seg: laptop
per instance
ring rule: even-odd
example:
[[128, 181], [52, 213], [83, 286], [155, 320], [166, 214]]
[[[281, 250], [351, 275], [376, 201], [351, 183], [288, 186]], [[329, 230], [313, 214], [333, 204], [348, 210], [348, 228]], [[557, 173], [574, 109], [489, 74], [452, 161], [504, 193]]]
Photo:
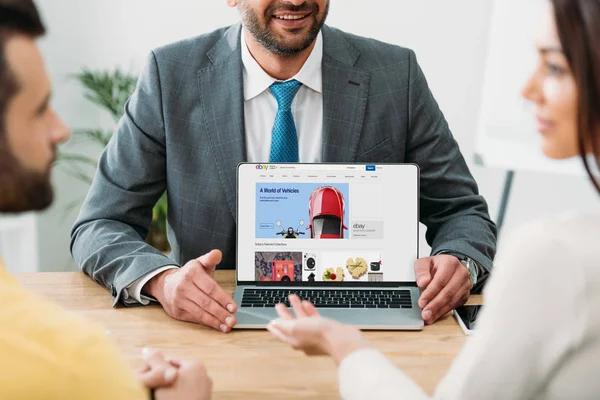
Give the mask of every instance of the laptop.
[[314, 304], [322, 316], [366, 330], [420, 330], [424, 326], [418, 303], [419, 294], [413, 265], [418, 256], [419, 202], [419, 168], [412, 164], [261, 164], [243, 163], [238, 166], [237, 183], [238, 193], [237, 216], [237, 285], [234, 298], [238, 306], [236, 329], [264, 329], [269, 322], [277, 317], [275, 305], [279, 303], [289, 304], [288, 295], [294, 293]]

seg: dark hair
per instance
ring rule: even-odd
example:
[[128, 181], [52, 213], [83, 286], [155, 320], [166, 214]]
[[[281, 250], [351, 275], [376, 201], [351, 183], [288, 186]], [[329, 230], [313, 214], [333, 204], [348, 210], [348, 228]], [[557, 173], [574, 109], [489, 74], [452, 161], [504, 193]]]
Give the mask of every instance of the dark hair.
[[563, 50], [572, 70], [578, 89], [578, 137], [580, 154], [582, 158], [586, 169], [596, 189], [600, 192], [600, 181], [594, 175], [587, 154], [591, 148], [596, 164], [600, 172], [600, 0], [552, 0], [558, 32]]
[[9, 39], [15, 35], [24, 35], [33, 38], [39, 37], [45, 35], [45, 28], [42, 22], [36, 7], [32, 0], [0, 0], [0, 138], [3, 138], [4, 124], [4, 115], [9, 102], [18, 90], [18, 83], [8, 65], [5, 58], [5, 47]]

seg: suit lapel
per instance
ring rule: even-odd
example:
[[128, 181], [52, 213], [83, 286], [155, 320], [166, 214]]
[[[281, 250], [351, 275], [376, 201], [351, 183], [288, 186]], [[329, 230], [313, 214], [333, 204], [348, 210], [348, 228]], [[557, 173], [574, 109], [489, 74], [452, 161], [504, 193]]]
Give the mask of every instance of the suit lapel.
[[370, 80], [370, 73], [355, 66], [360, 53], [350, 45], [337, 30], [324, 26], [323, 31], [324, 52], [323, 59], [323, 100], [324, 104], [323, 139], [323, 161], [328, 162], [353, 162], [356, 156], [367, 104]]
[[198, 72], [199, 88], [205, 123], [215, 162], [215, 170], [223, 186], [226, 199], [235, 220], [237, 204], [236, 196], [237, 188], [236, 177], [238, 164], [246, 161], [243, 88], [243, 70], [240, 47], [241, 25], [235, 25], [230, 28], [219, 42], [207, 54], [213, 65]]
[[[236, 184], [237, 165], [246, 161], [243, 88], [243, 69], [240, 46], [241, 24], [230, 28], [216, 45], [207, 54], [212, 63], [210, 67], [198, 71], [198, 83], [205, 124], [214, 157], [216, 172], [223, 186], [226, 199], [235, 220], [237, 213]], [[324, 113], [323, 130], [323, 148], [322, 159], [326, 162], [352, 162], [356, 156], [368, 98], [370, 78], [370, 73], [354, 66], [360, 53], [350, 45], [337, 30], [324, 26], [323, 31], [324, 51], [322, 64]]]

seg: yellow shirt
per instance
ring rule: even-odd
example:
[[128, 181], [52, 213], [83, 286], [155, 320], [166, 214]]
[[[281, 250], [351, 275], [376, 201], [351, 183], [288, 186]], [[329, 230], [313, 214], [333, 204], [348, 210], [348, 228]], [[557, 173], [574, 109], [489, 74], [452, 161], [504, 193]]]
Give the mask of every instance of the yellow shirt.
[[98, 330], [86, 322], [54, 305], [36, 297], [17, 284], [5, 270], [0, 261], [0, 399], [15, 400], [25, 399], [29, 400], [78, 399], [92, 400], [97, 399], [148, 399], [149, 394], [136, 379], [131, 368], [110, 342], [102, 330]]

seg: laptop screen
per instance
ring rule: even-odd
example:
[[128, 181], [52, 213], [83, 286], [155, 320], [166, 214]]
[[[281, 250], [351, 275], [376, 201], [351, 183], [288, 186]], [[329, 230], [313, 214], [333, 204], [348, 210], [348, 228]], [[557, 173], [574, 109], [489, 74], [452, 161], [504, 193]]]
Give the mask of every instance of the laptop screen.
[[419, 174], [417, 165], [301, 164], [240, 164], [238, 171], [238, 211], [237, 268], [238, 282], [271, 285], [360, 286], [361, 284], [386, 286], [391, 283], [415, 283], [414, 262], [418, 258]]

